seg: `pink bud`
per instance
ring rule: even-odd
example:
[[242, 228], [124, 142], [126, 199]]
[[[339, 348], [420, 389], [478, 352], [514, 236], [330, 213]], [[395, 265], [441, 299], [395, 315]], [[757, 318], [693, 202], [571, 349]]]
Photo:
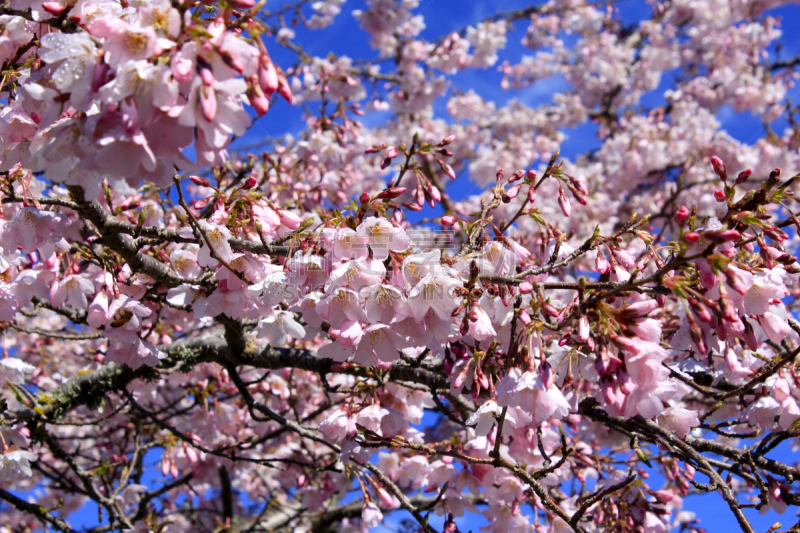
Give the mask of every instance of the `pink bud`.
[[590, 337], [590, 326], [588, 318], [585, 314], [579, 318], [578, 325], [576, 335], [577, 339], [581, 342], [586, 342]]
[[700, 238], [700, 237], [699, 233], [695, 232], [689, 232], [685, 234], [684, 233], [683, 240], [687, 243], [692, 244], [698, 242]]
[[266, 54], [262, 54], [260, 58], [260, 62], [258, 74], [259, 84], [265, 94], [269, 97], [278, 89], [279, 83], [278, 74], [274, 65]]
[[725, 272], [726, 280], [727, 282], [734, 290], [743, 295], [747, 293], [748, 289], [745, 284], [742, 278], [735, 269], [728, 267]]
[[250, 190], [254, 188], [257, 184], [257, 180], [254, 176], [249, 176], [245, 181], [242, 186], [243, 191], [244, 190]]
[[279, 83], [277, 91], [289, 104], [293, 104], [293, 96], [290, 87], [286, 78], [280, 75], [279, 79]]
[[205, 86], [210, 87], [214, 85], [215, 79], [213, 72], [207, 62], [198, 57], [198, 65], [197, 69], [200, 76], [201, 80]]
[[451, 215], [444, 215], [441, 220], [442, 225], [444, 226], [451, 227], [455, 225], [459, 219], [455, 216]]
[[526, 173], [522, 170], [518, 170], [509, 178], [508, 183], [510, 184], [515, 182], [522, 178], [525, 174]]
[[569, 198], [565, 194], [562, 187], [559, 194], [558, 201], [561, 210], [565, 217], [571, 217], [571, 207]]
[[720, 158], [716, 156], [711, 156], [711, 162], [714, 172], [724, 180], [727, 175], [726, 170], [725, 164], [723, 162]]
[[442, 147], [446, 146], [450, 144], [454, 141], [456, 137], [454, 137], [456, 136], [451, 134], [446, 137], [436, 146], [441, 147]]
[[537, 191], [532, 184], [529, 188], [528, 193], [528, 200], [530, 203], [534, 203], [536, 199], [537, 195]]
[[732, 241], [739, 239], [741, 235], [740, 232], [736, 230], [729, 229], [727, 230], [723, 230], [711, 232], [707, 232], [706, 235], [714, 241], [720, 243]]
[[629, 270], [637, 266], [636, 263], [636, 258], [630, 253], [621, 249], [617, 249], [613, 251], [614, 257], [621, 266], [627, 270]]
[[212, 197], [207, 198], [196, 201], [193, 205], [194, 209], [199, 211], [200, 210], [204, 209], [208, 204]]
[[525, 310], [521, 310], [518, 316], [521, 323], [525, 326], [527, 326], [531, 324], [532, 320], [530, 316]]
[[747, 169], [741, 172], [740, 172], [736, 179], [735, 184], [740, 184], [746, 182], [752, 173], [752, 169]]
[[518, 194], [521, 187], [521, 184], [517, 184], [509, 189], [506, 193], [506, 196], [510, 199], [516, 198]]
[[555, 379], [555, 375], [550, 364], [546, 361], [541, 365], [540, 370], [541, 374], [540, 377], [545, 389], [549, 389], [553, 387]]
[[248, 87], [247, 96], [250, 104], [256, 111], [259, 116], [265, 115], [268, 111], [270, 106], [269, 101], [259, 85], [255, 83]]
[[[438, 188], [431, 184], [427, 189], [427, 191], [434, 203], [435, 202], [441, 202], [441, 194]], [[431, 203], [431, 207], [434, 207], [433, 203]]]
[[583, 195], [588, 195], [589, 193], [587, 188], [585, 184], [581, 181], [574, 178], [570, 178], [570, 181], [577, 191], [578, 191]]
[[219, 55], [223, 61], [226, 65], [234, 70], [239, 74], [242, 74], [245, 68], [244, 65], [239, 58], [231, 54], [221, 50]]
[[212, 87], [204, 86], [200, 88], [200, 102], [202, 114], [206, 121], [213, 122], [216, 115], [217, 105], [216, 93]]
[[205, 179], [199, 176], [195, 175], [191, 175], [187, 178], [197, 185], [205, 187], [210, 187], [210, 183]]
[[653, 494], [660, 503], [668, 503], [674, 499], [674, 495], [668, 490], [660, 490], [653, 493]]
[[378, 194], [375, 198], [384, 199], [393, 199], [398, 197], [402, 195], [407, 189], [404, 187], [394, 187], [385, 190]]
[[360, 202], [361, 204], [365, 204], [369, 202], [370, 201], [370, 197], [368, 193], [367, 192], [363, 192], [360, 196]]
[[622, 314], [622, 315], [628, 318], [636, 318], [645, 316], [658, 307], [658, 303], [654, 300], [645, 300], [630, 304], [620, 309]]
[[556, 318], [559, 314], [558, 310], [552, 305], [548, 302], [544, 302], [542, 305], [542, 310], [545, 316]]
[[674, 216], [674, 220], [681, 226], [686, 223], [690, 215], [690, 210], [683, 204], [676, 212]]
[[46, 2], [42, 4], [42, 8], [47, 12], [52, 15], [57, 17], [62, 15], [66, 9], [60, 2]]
[[529, 294], [533, 291], [534, 287], [533, 286], [530, 282], [525, 281], [521, 283], [520, 284], [518, 288], [520, 293], [521, 294]]
[[377, 145], [377, 144], [369, 147], [365, 150], [365, 154], [370, 154], [377, 153], [386, 148], [386, 145]]
[[611, 269], [611, 265], [602, 252], [598, 248], [596, 261], [595, 265], [596, 271], [602, 274], [608, 274]]
[[281, 209], [277, 211], [282, 224], [291, 230], [295, 230], [299, 228], [302, 222], [302, 219], [294, 213]]
[[714, 193], [715, 200], [718, 202], [725, 202], [726, 200], [726, 196], [724, 192], [720, 190], [715, 189], [713, 195]]
[[441, 167], [444, 173], [450, 178], [454, 180], [455, 180], [457, 176], [456, 175], [451, 165], [442, 162]]

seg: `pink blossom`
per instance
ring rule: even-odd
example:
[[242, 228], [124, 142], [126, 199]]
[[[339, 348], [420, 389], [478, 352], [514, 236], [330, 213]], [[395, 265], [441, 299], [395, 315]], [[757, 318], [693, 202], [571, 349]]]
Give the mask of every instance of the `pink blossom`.
[[410, 239], [402, 229], [394, 226], [384, 219], [380, 219], [376, 217], [367, 217], [357, 228], [358, 233], [368, 237], [368, 243], [375, 259], [381, 261], [387, 258], [389, 251], [403, 252], [408, 249], [410, 243]]
[[791, 329], [785, 320], [771, 312], [767, 311], [762, 315], [758, 317], [758, 322], [762, 327], [768, 338], [775, 343], [779, 343], [791, 333]]
[[44, 260], [53, 254], [55, 243], [61, 239], [68, 222], [66, 217], [53, 212], [41, 210], [34, 207], [24, 207], [15, 213], [14, 217], [3, 227], [0, 236], [0, 242], [7, 253], [12, 253], [19, 248], [25, 254], [38, 250]]
[[123, 63], [148, 58], [156, 51], [156, 36], [153, 30], [147, 27], [137, 28], [115, 17], [103, 17], [97, 19], [90, 24], [90, 32], [93, 36], [105, 38], [105, 58], [109, 65], [115, 68]]

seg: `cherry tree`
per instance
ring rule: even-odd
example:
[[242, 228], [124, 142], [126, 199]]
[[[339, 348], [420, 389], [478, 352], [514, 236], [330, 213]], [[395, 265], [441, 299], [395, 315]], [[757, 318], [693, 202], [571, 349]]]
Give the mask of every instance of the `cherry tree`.
[[[711, 492], [747, 533], [759, 512], [790, 513], [800, 504], [800, 467], [790, 457], [800, 444], [800, 326], [792, 317], [800, 294], [795, 182], [800, 165], [797, 89], [799, 57], [783, 54], [778, 0], [669, 0], [648, 2], [648, 16], [632, 26], [615, 1], [548, 0], [436, 34], [442, 16], [412, 0], [262, 2], [251, 0], [5, 0], [1, 10], [0, 218], [0, 532], [365, 532], [386, 523], [406, 531], [455, 533], [476, 527], [489, 532], [702, 532], [709, 526], [687, 508], [691, 497]], [[336, 22], [352, 18], [373, 47], [358, 58], [310, 51], [317, 39], [343, 39]], [[289, 108], [303, 114], [304, 130], [267, 140], [254, 125], [279, 120]], [[764, 127], [745, 143], [725, 131], [722, 112], [755, 116]], [[499, 89], [513, 96], [499, 104], [462, 81], [498, 72]], [[595, 128], [597, 147], [561, 157], [569, 134], [583, 127]], [[542, 105], [512, 97], [550, 79], [557, 88]]]

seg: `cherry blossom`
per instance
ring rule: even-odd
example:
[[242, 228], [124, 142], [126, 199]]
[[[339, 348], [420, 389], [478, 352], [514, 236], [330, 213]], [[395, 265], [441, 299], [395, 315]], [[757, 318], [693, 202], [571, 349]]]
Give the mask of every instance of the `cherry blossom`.
[[[786, 2], [738, 3], [703, 0], [646, 4], [547, 1], [500, 12], [486, 2], [454, 15], [413, 0], [369, 0], [357, 9], [340, 0], [286, 3], [82, 0], [77, 2], [12, 0], [0, 12], [3, 105], [0, 111], [0, 531], [40, 531], [358, 531], [397, 527], [429, 533], [466, 531], [478, 517], [483, 532], [707, 531], [715, 522], [689, 495], [706, 491], [748, 533], [799, 503], [797, 474], [789, 455], [796, 447], [800, 400], [796, 191], [800, 160], [792, 11]], [[352, 45], [369, 40], [372, 55]]]

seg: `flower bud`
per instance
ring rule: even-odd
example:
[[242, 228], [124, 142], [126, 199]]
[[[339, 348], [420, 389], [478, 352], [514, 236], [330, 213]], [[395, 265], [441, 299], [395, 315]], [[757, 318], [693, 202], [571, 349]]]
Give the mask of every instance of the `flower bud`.
[[370, 201], [370, 197], [368, 193], [367, 192], [363, 192], [360, 196], [360, 198], [359, 199], [361, 204], [366, 204]]
[[196, 201], [193, 205], [193, 208], [198, 211], [204, 209], [208, 204], [212, 197], [207, 198]]
[[730, 229], [722, 230], [710, 232], [707, 232], [706, 235], [708, 237], [713, 241], [719, 243], [723, 243], [739, 239], [741, 235], [739, 231]]
[[711, 156], [711, 162], [714, 172], [724, 180], [725, 180], [727, 176], [725, 164], [720, 158], [716, 156]]
[[521, 294], [530, 294], [533, 290], [533, 285], [529, 282], [525, 281], [521, 283], [520, 284], [518, 288], [520, 293]]
[[454, 180], [456, 179], [456, 175], [453, 169], [449, 164], [442, 162], [440, 166], [443, 172], [450, 178]]
[[293, 104], [293, 96], [288, 82], [284, 76], [279, 76], [279, 83], [277, 91], [289, 104]]
[[365, 150], [365, 154], [370, 154], [377, 153], [386, 148], [388, 146], [384, 144], [377, 144], [369, 147]]
[[590, 326], [588, 318], [586, 315], [582, 315], [579, 320], [576, 332], [577, 339], [581, 342], [587, 342], [590, 337]]
[[41, 7], [48, 13], [54, 16], [58, 17], [64, 14], [66, 8], [59, 2], [44, 2]]
[[688, 301], [698, 319], [702, 322], [707, 323], [711, 322], [712, 316], [708, 308], [700, 302], [694, 298], [689, 297]]
[[217, 101], [215, 92], [213, 88], [214, 87], [204, 86], [199, 89], [200, 95], [200, 105], [203, 116], [207, 122], [213, 122], [216, 115], [217, 107]]
[[536, 199], [537, 195], [537, 190], [533, 187], [535, 186], [531, 185], [528, 190], [528, 200], [530, 203], [534, 203]]
[[518, 170], [509, 178], [508, 183], [510, 184], [515, 182], [522, 178], [525, 174], [526, 173], [522, 170]]
[[195, 175], [191, 175], [187, 178], [194, 183], [199, 186], [208, 187], [210, 187], [210, 183], [205, 179], [199, 176]]
[[765, 190], [769, 190], [776, 185], [779, 181], [781, 172], [780, 168], [776, 168], [771, 171], [767, 180], [761, 187]]
[[441, 198], [441, 193], [437, 187], [431, 184], [427, 187], [427, 192], [433, 202], [430, 202], [431, 207], [434, 207], [434, 202], [441, 202], [442, 196]]
[[575, 188], [580, 193], [585, 196], [589, 194], [588, 190], [585, 184], [581, 181], [571, 177], [569, 178], [571, 183]]
[[740, 184], [746, 182], [752, 173], [752, 169], [746, 169], [738, 174], [735, 184]]
[[565, 217], [571, 217], [571, 207], [569, 199], [565, 194], [562, 187], [560, 188], [558, 200], [559, 205]]
[[699, 241], [700, 237], [699, 233], [695, 232], [689, 232], [685, 234], [684, 233], [683, 238], [684, 242], [691, 244], [693, 244]]
[[598, 248], [597, 255], [595, 264], [595, 268], [598, 273], [603, 274], [608, 274], [611, 269], [611, 265], [602, 252]]
[[544, 315], [550, 317], [554, 318], [558, 316], [559, 312], [553, 305], [548, 302], [544, 302], [541, 307]]
[[458, 221], [458, 217], [451, 215], [443, 215], [441, 221], [442, 225], [447, 227], [451, 227], [455, 225]]
[[644, 300], [630, 304], [620, 309], [622, 316], [629, 319], [643, 317], [650, 313], [658, 307], [657, 301], [653, 300]]
[[383, 191], [376, 196], [377, 199], [393, 199], [398, 197], [402, 195], [407, 189], [404, 187], [393, 187]]
[[249, 176], [244, 182], [242, 186], [242, 189], [246, 190], [250, 190], [254, 188], [257, 184], [257, 180], [254, 176]]
[[251, 106], [255, 109], [258, 115], [262, 116], [268, 112], [270, 106], [269, 104], [269, 100], [265, 95], [259, 84], [254, 83], [249, 85], [246, 93]]
[[446, 137], [436, 146], [441, 147], [442, 147], [446, 146], [450, 144], [455, 140], [456, 136], [451, 134]]
[[690, 210], [683, 204], [676, 212], [674, 216], [674, 220], [680, 225], [684, 225], [687, 221], [690, 215]]
[[726, 200], [726, 196], [724, 192], [720, 190], [715, 189], [713, 195], [714, 193], [714, 197], [717, 202], [725, 202]]
[[741, 276], [732, 268], [728, 267], [725, 271], [726, 281], [728, 285], [739, 293], [743, 295], [747, 293], [748, 289], [745, 284]]
[[272, 96], [277, 91], [279, 84], [279, 79], [277, 70], [267, 54], [262, 54], [259, 59], [258, 81], [261, 88], [268, 98]]

